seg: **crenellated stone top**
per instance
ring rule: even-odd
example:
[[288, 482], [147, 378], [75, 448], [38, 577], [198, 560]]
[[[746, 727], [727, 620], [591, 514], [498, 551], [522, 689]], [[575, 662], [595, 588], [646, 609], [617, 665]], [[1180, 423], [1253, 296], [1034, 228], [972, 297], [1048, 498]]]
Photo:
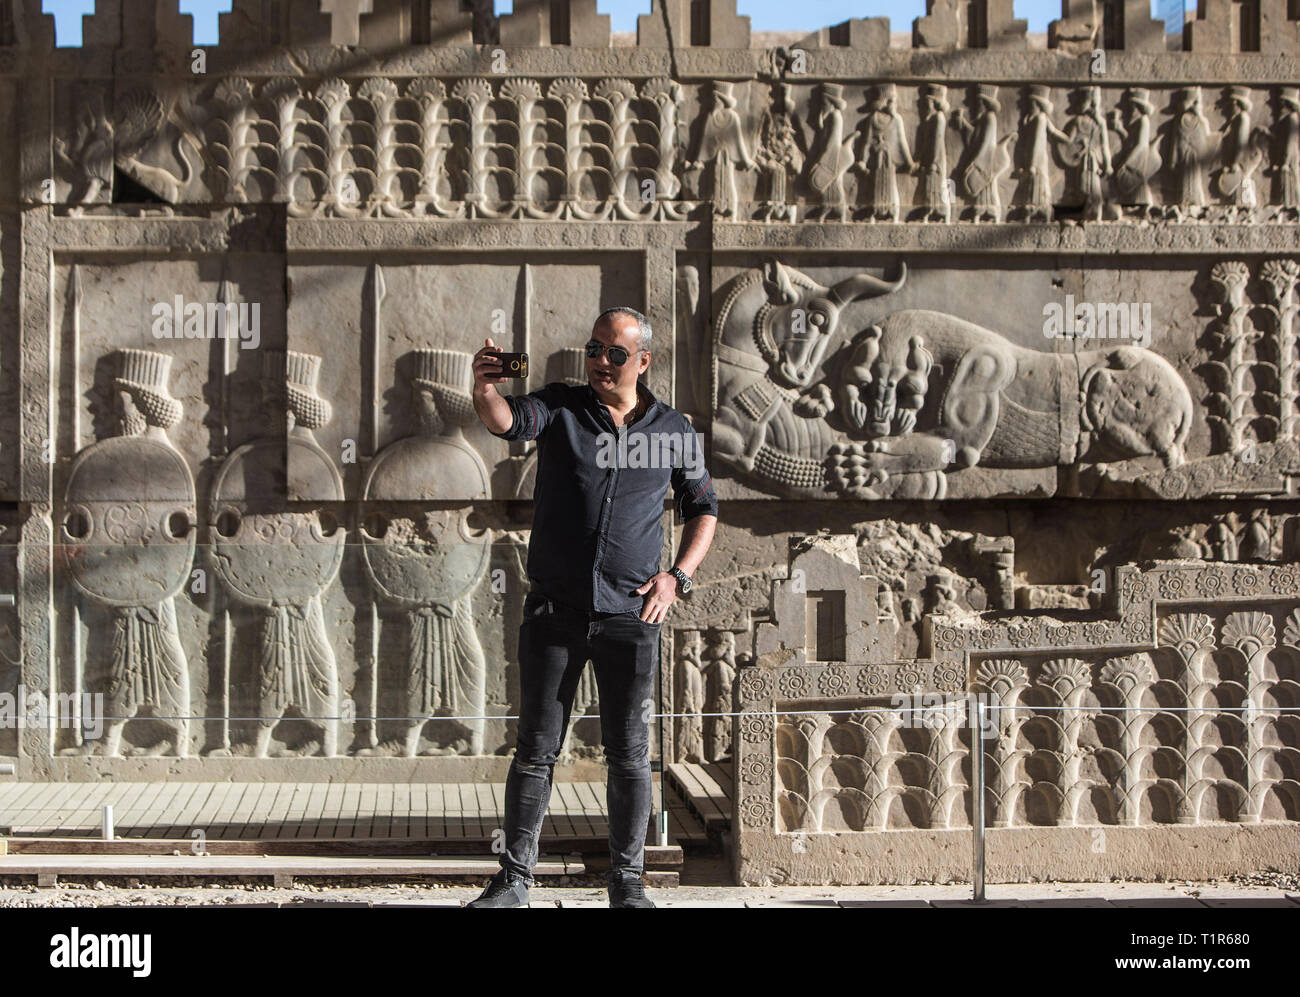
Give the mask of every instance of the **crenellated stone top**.
[[[609, 16], [597, 12], [597, 0], [535, 0], [506, 15], [494, 16], [491, 0], [233, 0], [233, 10], [219, 15], [220, 50], [261, 51], [285, 48], [347, 47], [384, 58], [413, 46], [602, 49], [614, 46]], [[1253, 6], [1226, 0], [1199, 0], [1197, 16], [1182, 35], [1183, 48], [1192, 53], [1285, 55], [1300, 52], [1300, 20], [1290, 15], [1288, 0], [1261, 0]], [[1047, 48], [1071, 55], [1098, 50], [1156, 53], [1166, 51], [1165, 23], [1150, 17], [1148, 0], [1062, 0], [1062, 16], [1048, 25]], [[766, 47], [751, 31], [749, 17], [738, 15], [736, 0], [652, 0], [651, 11], [637, 18], [636, 47], [672, 51], [694, 49], [736, 50]], [[1013, 0], [927, 0], [925, 15], [913, 20], [912, 49], [1016, 51], [1033, 47], [1024, 20], [1014, 17]], [[193, 47], [193, 17], [179, 11], [178, 0], [97, 0], [94, 13], [84, 17], [83, 49], [164, 50]], [[12, 0], [0, 6], [0, 47], [48, 53], [55, 44], [54, 17], [42, 11], [41, 0]], [[819, 29], [797, 42], [800, 48], [882, 51], [892, 47], [888, 17], [855, 18]]]

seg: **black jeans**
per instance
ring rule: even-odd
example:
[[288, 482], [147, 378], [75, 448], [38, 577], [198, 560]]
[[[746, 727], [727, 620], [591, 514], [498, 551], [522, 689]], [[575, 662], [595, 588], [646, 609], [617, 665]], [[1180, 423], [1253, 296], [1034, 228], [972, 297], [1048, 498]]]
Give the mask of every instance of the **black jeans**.
[[640, 875], [644, 870], [644, 845], [651, 808], [652, 786], [649, 759], [649, 723], [655, 711], [654, 680], [659, 657], [660, 624], [640, 621], [639, 611], [617, 614], [567, 609], [534, 590], [526, 597], [519, 639], [521, 710], [516, 751], [508, 773], [505, 795], [505, 851], [500, 859], [503, 869], [529, 878], [538, 857], [540, 831], [550, 798], [554, 765], [568, 725], [575, 692], [584, 666], [590, 658], [597, 682], [602, 740], [608, 769], [607, 802], [611, 874]]

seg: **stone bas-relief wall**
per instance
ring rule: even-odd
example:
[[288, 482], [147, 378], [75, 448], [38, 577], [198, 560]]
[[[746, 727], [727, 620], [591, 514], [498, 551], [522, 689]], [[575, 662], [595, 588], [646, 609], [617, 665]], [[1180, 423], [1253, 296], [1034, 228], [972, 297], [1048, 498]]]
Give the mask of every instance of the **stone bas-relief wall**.
[[[788, 579], [774, 583], [775, 621], [758, 625], [755, 665], [739, 673], [734, 750], [739, 828], [737, 875], [744, 881], [847, 880], [890, 876], [872, 869], [881, 848], [868, 832], [926, 831], [899, 846], [906, 853], [888, 867], [953, 869], [954, 829], [970, 828], [971, 695], [995, 707], [983, 736], [989, 828], [1092, 828], [1092, 848], [1058, 837], [1059, 855], [1042, 845], [1017, 859], [1020, 875], [1056, 874], [1078, 877], [1100, 868], [1143, 870], [1142, 875], [1168, 875], [1173, 868], [1227, 869], [1225, 855], [1190, 862], [1123, 852], [1105, 860], [1107, 828], [1234, 825], [1259, 827], [1234, 839], [1247, 855], [1275, 862], [1282, 827], [1293, 827], [1300, 798], [1293, 706], [1300, 683], [1300, 578], [1294, 558], [1271, 565], [1272, 518], [1260, 509], [1251, 521], [1263, 546], [1241, 557], [1178, 528], [1169, 533], [1182, 557], [1150, 557], [1098, 575], [1115, 586], [1021, 587], [1017, 606], [975, 612], [990, 592], [968, 590], [945, 568], [928, 577], [920, 599], [899, 601], [888, 584], [862, 571], [853, 534], [818, 535], [792, 544]], [[919, 651], [900, 660], [896, 639], [920, 606]], [[998, 576], [1015, 576], [1006, 544], [997, 554]], [[887, 543], [914, 542], [920, 531], [898, 531]], [[827, 617], [853, 624], [846, 631], [822, 626]], [[1008, 869], [1013, 859], [993, 848], [994, 863]], [[970, 536], [967, 548], [988, 548]]]
[[[1228, 5], [1209, 5], [1173, 53], [1141, 1], [1116, 2], [1105, 18], [1063, 17], [1037, 49], [1006, 2], [929, 3], [906, 48], [890, 48], [887, 20], [853, 19], [781, 48], [759, 47], [730, 3], [654, 3], [634, 46], [614, 46], [594, 4], [553, 1], [501, 18], [440, 3], [235, 5], [217, 46], [198, 50], [174, 5], [100, 3], [80, 51], [54, 49], [51, 19], [26, 0], [0, 14], [0, 350], [0, 397], [14, 417], [0, 427], [0, 691], [20, 707], [44, 698], [108, 717], [98, 737], [61, 723], [0, 724], [0, 752], [31, 779], [501, 780], [518, 709], [516, 649], [536, 452], [485, 433], [471, 407], [469, 358], [485, 338], [532, 356], [528, 390], [556, 380], [583, 383], [581, 348], [596, 313], [618, 303], [646, 311], [656, 332], [649, 387], [689, 416], [705, 441], [722, 508], [716, 546], [662, 630], [664, 760], [730, 764], [737, 775], [731, 852], [742, 882], [961, 878], [969, 871], [970, 729], [952, 712], [909, 727], [891, 697], [998, 696], [995, 729], [986, 741], [991, 876], [1206, 875], [1295, 866], [1300, 850], [1300, 720], [1300, 619], [1296, 317], [1300, 295], [1300, 27], [1279, 0], [1259, 4], [1259, 30], [1242, 31]], [[598, 725], [576, 720], [556, 778], [600, 778]], [[588, 674], [574, 716], [600, 708]], [[665, 565], [681, 534], [667, 508]], [[205, 334], [218, 313], [233, 335]]]
[[141, 187], [181, 210], [187, 205], [284, 203], [291, 217], [371, 217], [653, 221], [683, 218], [692, 201], [707, 200], [719, 218], [776, 222], [855, 220], [927, 223], [1128, 219], [1182, 222], [1295, 221], [1300, 217], [1300, 90], [1283, 86], [1175, 87], [1008, 85], [951, 83], [851, 85], [786, 79], [686, 84], [661, 76], [639, 82], [619, 77], [536, 79], [389, 77], [263, 80], [231, 77], [122, 91], [122, 80], [64, 79], [55, 88], [54, 189], [79, 215], [113, 201], [117, 187]]
[[[1268, 259], [1253, 272], [1245, 262], [1087, 257], [1080, 264], [1045, 268], [1041, 257], [996, 263], [959, 254], [905, 257], [884, 280], [870, 268], [792, 266], [775, 259], [744, 269], [715, 254], [711, 401], [714, 458], [735, 472], [728, 497], [768, 492], [792, 498], [961, 498], [1012, 495], [1191, 498], [1240, 491], [1288, 495], [1295, 468], [1295, 296], [1300, 270], [1293, 259]], [[1076, 331], [1065, 328], [1076, 307]]]

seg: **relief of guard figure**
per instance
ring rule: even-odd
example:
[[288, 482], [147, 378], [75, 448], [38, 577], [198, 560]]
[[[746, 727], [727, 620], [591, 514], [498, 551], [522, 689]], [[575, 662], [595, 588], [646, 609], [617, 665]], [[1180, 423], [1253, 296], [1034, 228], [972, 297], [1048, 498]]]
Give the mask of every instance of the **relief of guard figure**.
[[896, 108], [897, 94], [895, 84], [889, 83], [877, 87], [867, 106], [869, 112], [859, 130], [863, 136], [861, 151], [857, 166], [864, 176], [869, 221], [886, 220], [898, 222], [901, 215], [896, 173], [900, 170], [912, 170], [915, 166], [908, 145], [903, 121]]

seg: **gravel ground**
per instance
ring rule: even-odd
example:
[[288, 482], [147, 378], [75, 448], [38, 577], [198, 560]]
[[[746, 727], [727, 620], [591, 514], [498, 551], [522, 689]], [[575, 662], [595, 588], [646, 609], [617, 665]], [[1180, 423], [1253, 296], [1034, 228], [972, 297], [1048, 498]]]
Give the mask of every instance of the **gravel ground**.
[[[275, 888], [258, 878], [216, 881], [182, 877], [135, 880], [123, 877], [97, 879], [66, 879], [52, 889], [6, 882], [0, 889], [0, 907], [209, 906], [335, 904], [386, 906], [457, 906], [478, 895], [484, 880], [431, 884], [417, 880], [397, 881], [338, 878], [299, 881], [293, 888]], [[844, 902], [921, 901], [925, 903], [969, 900], [969, 884], [930, 884], [866, 887], [788, 887], [744, 888], [727, 885], [723, 862], [688, 862], [682, 886], [674, 889], [651, 889], [647, 892], [660, 906], [833, 906]], [[1084, 883], [988, 884], [989, 900], [1066, 901], [1094, 898], [1106, 900], [1167, 902], [1179, 898], [1273, 904], [1288, 898], [1300, 910], [1300, 876], [1259, 872], [1210, 883]], [[607, 900], [600, 876], [548, 880], [532, 890], [533, 906], [607, 906]]]

